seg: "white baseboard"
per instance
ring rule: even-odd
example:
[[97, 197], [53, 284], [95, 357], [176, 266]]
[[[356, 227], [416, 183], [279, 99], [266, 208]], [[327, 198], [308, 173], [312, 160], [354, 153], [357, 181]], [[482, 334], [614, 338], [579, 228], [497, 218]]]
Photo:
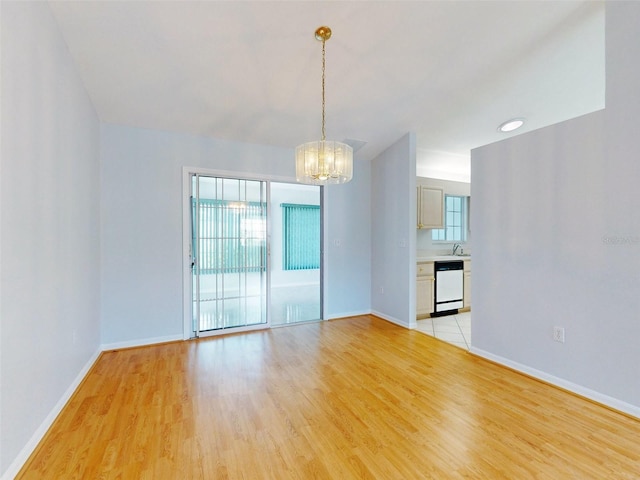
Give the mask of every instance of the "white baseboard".
[[299, 283], [293, 282], [295, 283], [288, 283], [276, 284], [278, 285], [272, 284], [271, 287], [272, 289], [283, 288], [306, 287], [315, 287], [320, 288], [320, 284], [317, 282], [309, 282]]
[[129, 341], [112, 343], [108, 344], [101, 344], [101, 351], [108, 351], [127, 348], [132, 348], [176, 341], [180, 341], [184, 340], [183, 335], [179, 334], [180, 335], [173, 335], [167, 336], [133, 340]]
[[344, 318], [364, 315], [368, 315], [372, 313], [370, 310], [363, 310], [361, 311], [343, 312], [326, 316], [325, 319], [328, 320], [332, 320]]
[[613, 409], [640, 419], [640, 407], [628, 403], [563, 379], [508, 359], [471, 346], [470, 352], [475, 355], [482, 357], [548, 383]]
[[11, 480], [15, 477], [33, 452], [67, 403], [101, 354], [101, 350], [97, 350], [90, 358], [64, 393], [38, 428], [27, 443], [21, 450], [17, 456], [0, 478], [0, 480]]
[[408, 329], [413, 328], [408, 324], [394, 317], [389, 316], [385, 314], [372, 310], [371, 314], [379, 317], [390, 322], [400, 326]]

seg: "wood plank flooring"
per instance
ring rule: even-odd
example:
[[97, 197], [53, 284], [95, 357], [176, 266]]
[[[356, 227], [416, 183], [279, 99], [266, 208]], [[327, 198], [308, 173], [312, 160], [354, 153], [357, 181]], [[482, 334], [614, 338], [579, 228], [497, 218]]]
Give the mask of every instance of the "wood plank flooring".
[[22, 479], [435, 479], [640, 479], [640, 422], [636, 420], [491, 363], [419, 332], [406, 330], [371, 316], [352, 318], [242, 334], [104, 353], [18, 476]]

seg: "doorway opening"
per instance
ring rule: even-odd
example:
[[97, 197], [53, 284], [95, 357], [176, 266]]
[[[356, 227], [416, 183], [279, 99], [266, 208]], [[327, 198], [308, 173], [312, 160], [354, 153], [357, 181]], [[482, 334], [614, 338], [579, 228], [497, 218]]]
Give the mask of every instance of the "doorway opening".
[[321, 264], [321, 240], [322, 236], [321, 207], [321, 196], [320, 187], [316, 186], [272, 182], [270, 190], [271, 206], [271, 267], [271, 325], [274, 326], [322, 319]]

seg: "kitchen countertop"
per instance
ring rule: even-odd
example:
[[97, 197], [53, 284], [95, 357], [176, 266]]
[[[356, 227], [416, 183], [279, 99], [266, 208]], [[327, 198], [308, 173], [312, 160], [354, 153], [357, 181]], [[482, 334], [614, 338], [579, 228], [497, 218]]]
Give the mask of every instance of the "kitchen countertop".
[[471, 254], [464, 254], [462, 255], [435, 255], [417, 256], [416, 259], [417, 262], [422, 262], [443, 261], [458, 261], [471, 260]]

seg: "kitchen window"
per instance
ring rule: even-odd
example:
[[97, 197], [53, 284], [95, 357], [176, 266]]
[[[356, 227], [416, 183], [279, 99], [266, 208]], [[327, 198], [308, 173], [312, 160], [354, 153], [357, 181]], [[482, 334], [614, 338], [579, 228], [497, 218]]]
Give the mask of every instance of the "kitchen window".
[[468, 224], [468, 215], [469, 197], [465, 196], [461, 196], [445, 195], [444, 228], [440, 229], [432, 229], [432, 240], [446, 242], [463, 242], [467, 240]]

